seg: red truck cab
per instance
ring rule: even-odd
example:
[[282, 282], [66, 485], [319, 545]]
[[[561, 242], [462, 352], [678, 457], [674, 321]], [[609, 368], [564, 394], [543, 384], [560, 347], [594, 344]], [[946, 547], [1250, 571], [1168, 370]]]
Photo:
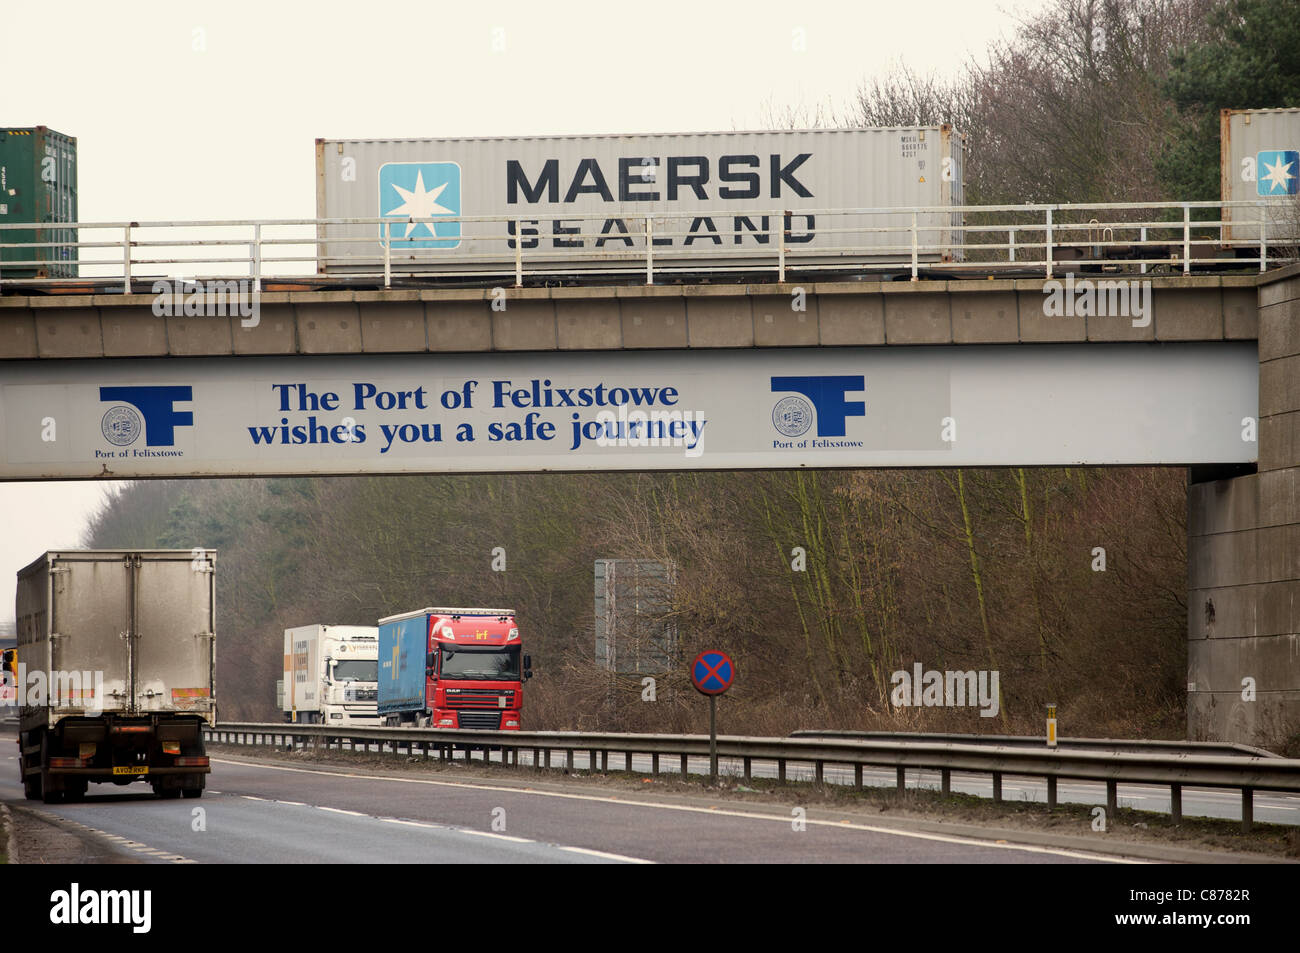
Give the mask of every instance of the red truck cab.
[[523, 654], [519, 630], [512, 610], [475, 609], [471, 610], [430, 610], [428, 625], [428, 653], [426, 659], [426, 700], [431, 727], [494, 730], [521, 730], [522, 724], [523, 682], [531, 677], [531, 659]]

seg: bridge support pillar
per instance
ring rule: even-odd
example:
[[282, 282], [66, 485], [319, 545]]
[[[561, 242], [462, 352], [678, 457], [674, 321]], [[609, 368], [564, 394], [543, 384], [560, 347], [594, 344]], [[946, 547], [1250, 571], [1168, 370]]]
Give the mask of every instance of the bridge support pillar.
[[1300, 268], [1281, 270], [1278, 279], [1259, 287], [1259, 418], [1253, 435], [1251, 420], [1242, 421], [1243, 439], [1258, 438], [1258, 472], [1199, 483], [1194, 469], [1188, 499], [1188, 739], [1243, 743], [1274, 748], [1300, 745]]

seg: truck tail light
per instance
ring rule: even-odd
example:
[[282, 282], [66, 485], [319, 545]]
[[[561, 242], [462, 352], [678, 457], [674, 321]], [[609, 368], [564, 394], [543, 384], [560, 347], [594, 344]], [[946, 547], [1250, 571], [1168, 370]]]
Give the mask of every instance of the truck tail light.
[[78, 757], [51, 757], [48, 765], [52, 768], [78, 768], [83, 767], [82, 759]]
[[181, 747], [179, 742], [162, 742], [162, 749], [165, 754], [172, 755], [180, 755]]
[[114, 725], [111, 732], [120, 734], [131, 733], [149, 733], [152, 727], [148, 725]]
[[191, 756], [187, 757], [177, 757], [174, 762], [175, 766], [190, 767], [209, 766], [210, 762], [208, 756]]

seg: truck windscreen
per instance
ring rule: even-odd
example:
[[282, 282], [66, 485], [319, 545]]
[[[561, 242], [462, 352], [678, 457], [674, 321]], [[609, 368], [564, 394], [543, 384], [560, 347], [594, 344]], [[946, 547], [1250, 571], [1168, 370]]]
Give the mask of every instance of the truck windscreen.
[[378, 665], [377, 660], [341, 660], [334, 663], [334, 680], [339, 681], [349, 681], [353, 680], [371, 682], [378, 681], [377, 669]]
[[460, 679], [483, 679], [516, 680], [520, 679], [520, 647], [467, 647], [443, 645], [441, 649], [441, 673], [443, 678]]

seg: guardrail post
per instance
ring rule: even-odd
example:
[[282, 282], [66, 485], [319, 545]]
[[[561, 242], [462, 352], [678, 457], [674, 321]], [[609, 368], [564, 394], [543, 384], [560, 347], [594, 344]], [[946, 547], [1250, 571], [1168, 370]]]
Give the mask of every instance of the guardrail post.
[[391, 288], [391, 221], [386, 220], [384, 223], [384, 284], [385, 289]]
[[778, 254], [778, 282], [783, 284], [785, 280], [786, 233], [785, 223], [786, 217], [782, 214], [779, 218], [779, 237]]
[[1118, 812], [1117, 783], [1114, 779], [1106, 781], [1107, 803], [1106, 807], [1108, 823], [1112, 823]]
[[1185, 275], [1190, 272], [1190, 203], [1183, 203], [1183, 227], [1184, 233], [1183, 270]]
[[574, 767], [574, 753], [573, 749], [566, 749], [566, 769], [571, 772]]
[[515, 219], [514, 224], [515, 264], [515, 287], [522, 287], [522, 252], [521, 227], [520, 220]]
[[123, 244], [123, 264], [124, 268], [123, 283], [123, 294], [131, 294], [131, 253], [130, 249], [131, 243], [131, 224], [124, 225]]
[[592, 774], [596, 772], [597, 753], [593, 748], [589, 753], [589, 770]]
[[748, 782], [752, 780], [752, 758], [747, 756], [743, 758], [743, 776], [745, 781]]
[[1053, 213], [1051, 208], [1046, 210], [1045, 227], [1045, 253], [1046, 257], [1045, 262], [1046, 266], [1045, 277], [1049, 279], [1052, 278], [1053, 266]]
[[601, 767], [600, 769], [602, 773], [607, 773], [608, 769], [608, 751], [604, 749], [601, 753]]
[[1259, 203], [1261, 219], [1260, 224], [1260, 242], [1259, 269], [1261, 273], [1265, 271], [1267, 266], [1267, 240], [1266, 236], [1267, 218], [1267, 210], [1263, 202]]
[[911, 281], [918, 281], [918, 246], [917, 213], [912, 211], [911, 218]]
[[261, 267], [262, 259], [261, 236], [261, 223], [254, 225], [254, 240], [251, 250], [250, 273], [253, 280], [253, 288], [256, 293], [261, 293]]
[[646, 284], [651, 285], [654, 283], [653, 278], [653, 219], [649, 214], [646, 218], [645, 234], [646, 248]]
[[1047, 787], [1047, 806], [1049, 810], [1057, 808], [1057, 799], [1058, 795], [1057, 786], [1057, 778], [1054, 776], [1050, 776], [1046, 779]]
[[633, 768], [632, 761], [632, 752], [629, 751], [624, 753], [625, 759], [625, 770], [627, 773], [631, 773]]
[[854, 764], [854, 782], [853, 784], [854, 790], [861, 791], [863, 786], [863, 766], [860, 764]]
[[951, 770], [947, 768], [941, 768], [941, 794], [946, 796], [951, 794]]
[[906, 792], [906, 779], [905, 768], [902, 766], [896, 766], [896, 789], [899, 794]]
[[1173, 824], [1178, 825], [1182, 823], [1182, 785], [1175, 783], [1170, 785], [1171, 793], [1170, 815]]
[[683, 779], [686, 779], [688, 775], [688, 756], [684, 754], [680, 756], [681, 774]]
[[656, 776], [659, 772], [659, 756], [656, 752], [651, 755], [651, 773]]
[[786, 761], [783, 759], [778, 759], [778, 782], [784, 784], [786, 780]]
[[1243, 787], [1241, 792], [1242, 800], [1242, 829], [1243, 833], [1250, 833], [1253, 823], [1253, 789], [1249, 787]]
[[824, 784], [824, 762], [820, 760], [815, 762], [815, 781], [816, 785], [820, 786]]
[[1002, 802], [1002, 772], [992, 772], [992, 797], [995, 802]]

